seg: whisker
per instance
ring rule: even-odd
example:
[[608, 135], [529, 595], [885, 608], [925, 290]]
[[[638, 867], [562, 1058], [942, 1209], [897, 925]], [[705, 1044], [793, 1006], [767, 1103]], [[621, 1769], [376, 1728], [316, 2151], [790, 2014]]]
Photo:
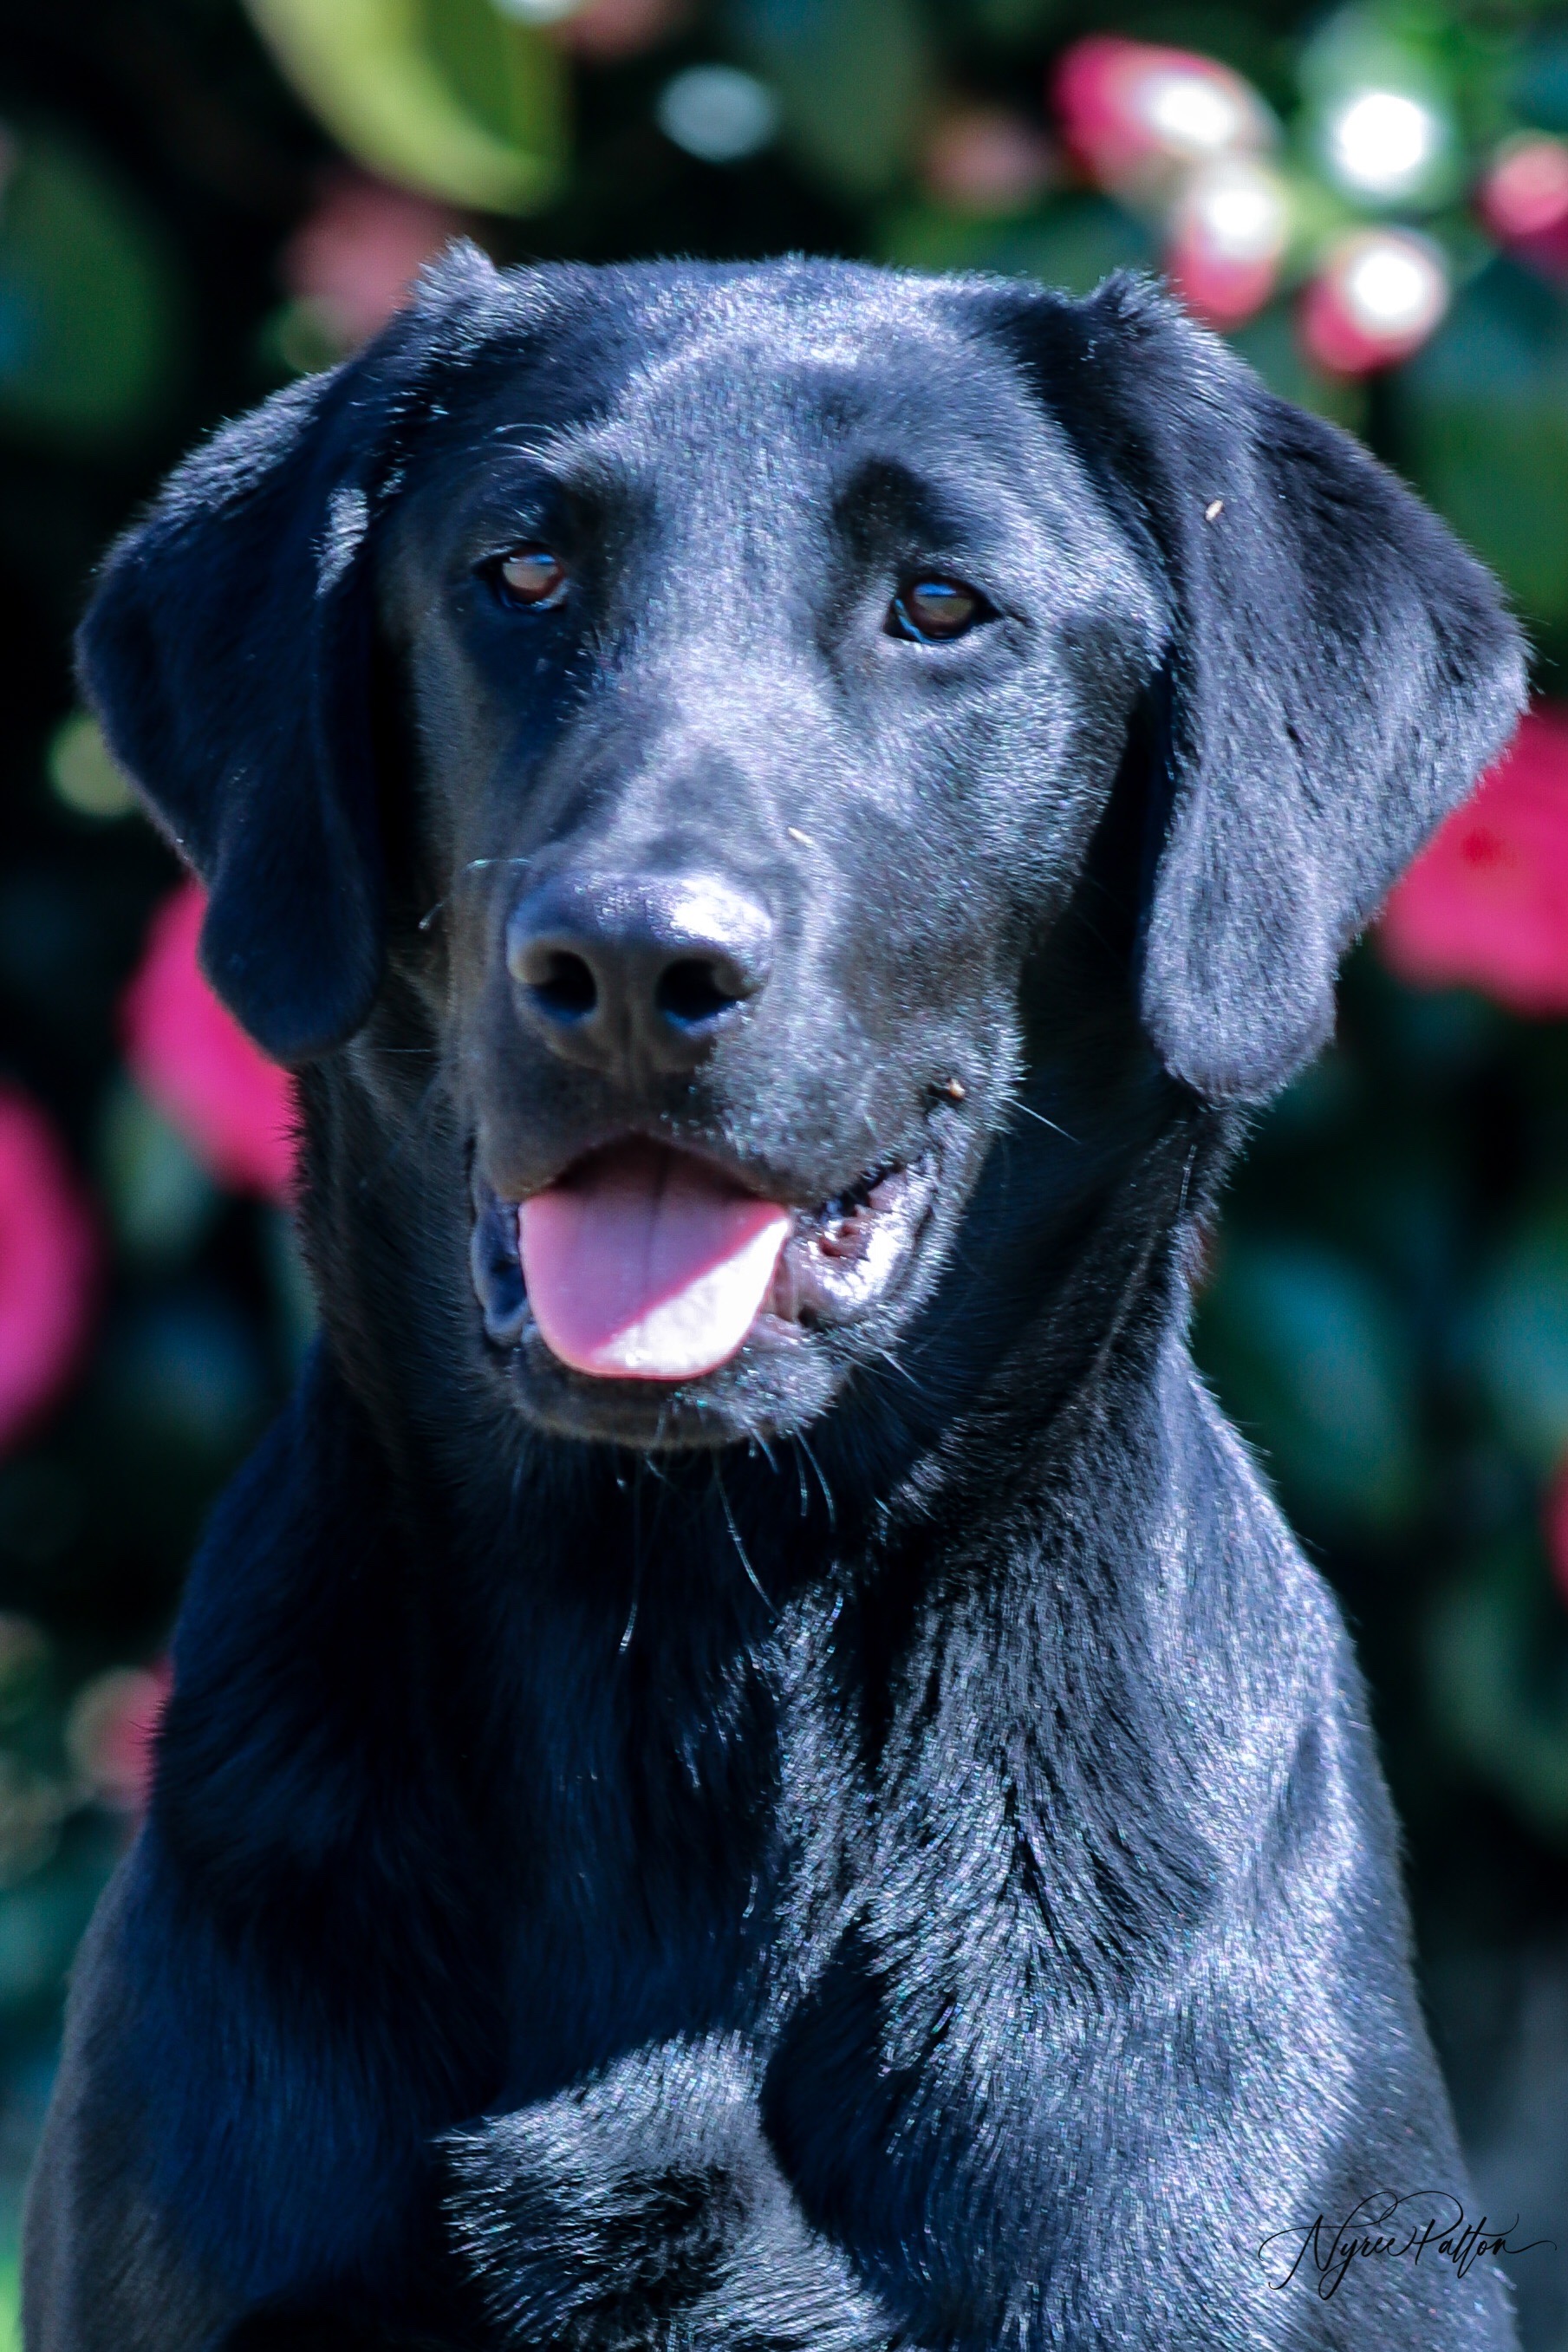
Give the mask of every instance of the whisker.
[[803, 1461], [801, 1457], [798, 1437], [792, 1437], [790, 1443], [795, 1451], [799, 1494], [800, 1514], [802, 1520], [806, 1519], [809, 1514], [810, 1504]]
[[726, 1520], [737, 1554], [748, 1580], [772, 1616], [777, 1617], [777, 1610], [757, 1576], [748, 1558], [732, 1513], [721, 1472], [716, 1461], [714, 1475]]
[[836, 1506], [824, 1475], [802, 1431], [798, 1433], [796, 1441], [801, 1448], [816, 1476], [823, 1495], [828, 1512], [830, 1527], [836, 1529]]
[[429, 1117], [443, 1073], [439, 1066], [433, 1074], [420, 1096], [407, 1126], [392, 1141], [374, 1171], [367, 1171], [359, 1180], [358, 1191], [367, 1192], [386, 1175], [412, 1142], [419, 1139], [420, 1131]]
[[1009, 1104], [1009, 1108], [1033, 1119], [1074, 1145], [1078, 1145], [1081, 1139], [1073, 1137], [1065, 1129], [1017, 1098], [1013, 1098]]
[[1188, 1152], [1183, 1172], [1177, 1214], [1177, 1223], [1181, 1222], [1185, 1215], [1190, 1181], [1198, 1148], [1196, 1139]]
[[643, 1563], [643, 1536], [642, 1505], [642, 1470], [640, 1461], [634, 1461], [632, 1493], [632, 1538], [633, 1564], [632, 1585], [628, 1616], [618, 1647], [618, 1657], [624, 1658], [630, 1648], [639, 1612]]
[[884, 1345], [876, 1349], [877, 1361], [896, 1372], [923, 1397], [926, 1392], [924, 1384], [901, 1360], [892, 1348]]

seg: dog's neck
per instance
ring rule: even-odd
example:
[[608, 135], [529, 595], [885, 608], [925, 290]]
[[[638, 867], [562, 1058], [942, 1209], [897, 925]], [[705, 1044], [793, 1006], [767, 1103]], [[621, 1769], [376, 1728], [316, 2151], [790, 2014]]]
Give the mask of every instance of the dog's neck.
[[[503, 1956], [546, 1877], [569, 1882], [584, 1839], [611, 1857], [573, 1935], [586, 1971], [624, 1955], [615, 2000], [654, 2000], [667, 1959], [614, 1926], [643, 1904], [637, 1824], [663, 1821], [679, 1857], [664, 1929], [682, 1969], [747, 1981], [769, 1915], [747, 1895], [778, 1870], [792, 1758], [820, 1733], [872, 1755], [941, 1680], [948, 1643], [964, 1645], [963, 1687], [943, 1698], [955, 1770], [977, 1740], [1050, 1738], [1066, 1784], [1100, 1790], [1111, 1822], [1190, 1769], [1176, 1752], [1186, 1732], [1143, 1722], [1140, 1662], [1160, 1637], [1186, 1502], [1168, 1429], [1202, 1414], [1183, 1360], [1184, 1245], [1225, 1148], [1224, 1122], [1176, 1093], [1132, 1096], [1157, 1115], [1075, 1138], [1075, 1158], [998, 1160], [990, 1181], [1015, 1189], [1030, 1173], [1040, 1210], [966, 1251], [956, 1322], [938, 1316], [899, 1369], [861, 1383], [797, 1439], [647, 1456], [534, 1433], [461, 1351], [456, 1314], [429, 1276], [435, 1212], [408, 1154], [347, 1070], [311, 1080], [308, 1243], [323, 1293], [324, 1339], [273, 1452], [287, 1450], [288, 1529], [258, 1552], [236, 1606], [233, 1551], [255, 1550], [252, 1491], [235, 1489], [177, 1647], [181, 1764], [165, 1774], [159, 1834], [240, 1916], [248, 1866], [224, 1810], [222, 1761], [239, 1740], [261, 1785], [304, 1749], [347, 1753], [372, 1735], [389, 1791], [444, 1824], [429, 1835], [486, 1856], [476, 1927]], [[1124, 1935], [1164, 1933], [1190, 1898], [1168, 1874], [1139, 1880]], [[1076, 1849], [1057, 1868], [1059, 1903], [1092, 1905], [1095, 1860]], [[1180, 1826], [1162, 1817], [1151, 1848], [1185, 1870]], [[462, 1233], [445, 1240], [459, 1278]]]

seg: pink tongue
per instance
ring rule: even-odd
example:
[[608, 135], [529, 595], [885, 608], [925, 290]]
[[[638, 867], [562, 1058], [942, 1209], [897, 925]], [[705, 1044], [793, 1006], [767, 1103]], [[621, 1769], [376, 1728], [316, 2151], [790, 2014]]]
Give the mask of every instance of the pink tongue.
[[696, 1159], [657, 1145], [634, 1143], [600, 1153], [520, 1205], [521, 1258], [529, 1301], [546, 1343], [558, 1358], [578, 1371], [602, 1376], [671, 1381], [698, 1377], [722, 1365], [742, 1344], [768, 1290], [791, 1220], [788, 1210], [731, 1188]]

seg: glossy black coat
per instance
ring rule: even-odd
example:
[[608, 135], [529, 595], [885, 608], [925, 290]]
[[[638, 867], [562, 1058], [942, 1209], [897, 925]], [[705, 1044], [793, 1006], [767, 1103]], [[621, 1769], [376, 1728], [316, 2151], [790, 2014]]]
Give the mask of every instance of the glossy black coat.
[[[29, 2352], [190, 2352], [287, 2345], [849, 2347], [1502, 2347], [1511, 2339], [1494, 2271], [1368, 2261], [1327, 2300], [1270, 2241], [1377, 2189], [1465, 2190], [1412, 1980], [1394, 1831], [1339, 1615], [1187, 1360], [1186, 1262], [1241, 1121], [1328, 1034], [1336, 955], [1507, 732], [1521, 690], [1518, 644], [1487, 579], [1411, 497], [1333, 429], [1287, 408], [1150, 290], [1118, 280], [1083, 305], [1001, 282], [920, 280], [828, 264], [496, 274], [459, 254], [361, 360], [287, 394], [197, 454], [110, 561], [83, 636], [83, 676], [118, 754], [211, 889], [206, 966], [253, 1034], [304, 1071], [307, 1244], [324, 1331], [295, 1402], [222, 1504], [192, 1577], [150, 1820], [94, 1930], [28, 2229]], [[508, 1202], [627, 1130], [706, 1153], [805, 1216], [875, 1166], [921, 1171], [924, 1210], [864, 1309], [795, 1328], [676, 1393], [565, 1373], [526, 1320], [487, 1338], [469, 1255], [498, 1330]], [[561, 1053], [507, 970], [507, 931], [603, 874], [712, 877], [768, 919], [768, 971], [694, 1055]], [[923, 568], [978, 587], [989, 617], [952, 646], [914, 645], [887, 618]], [[496, 555], [545, 539], [570, 559], [571, 598], [521, 614], [493, 593]]]

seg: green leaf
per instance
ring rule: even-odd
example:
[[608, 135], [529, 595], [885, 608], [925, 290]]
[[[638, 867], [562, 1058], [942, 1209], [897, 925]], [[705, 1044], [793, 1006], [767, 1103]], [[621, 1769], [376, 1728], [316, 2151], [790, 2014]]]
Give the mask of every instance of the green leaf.
[[1520, 111], [1534, 125], [1561, 133], [1568, 131], [1568, 25], [1540, 28], [1518, 62], [1510, 79], [1510, 95]]
[[1482, 1563], [1437, 1603], [1428, 1624], [1426, 1654], [1430, 1701], [1438, 1728], [1479, 1775], [1504, 1794], [1537, 1830], [1559, 1843], [1568, 1836], [1568, 1643], [1563, 1612], [1534, 1555], [1521, 1547], [1504, 1551]]
[[126, 1077], [110, 1087], [104, 1101], [99, 1142], [100, 1171], [119, 1238], [131, 1259], [175, 1262], [193, 1254], [211, 1228], [221, 1206], [219, 1191], [175, 1129]]
[[1505, 1433], [1541, 1471], [1552, 1470], [1568, 1449], [1568, 1205], [1558, 1205], [1521, 1224], [1495, 1262], [1478, 1301], [1475, 1328], [1476, 1365]]
[[926, 36], [910, 0], [738, 0], [732, 21], [739, 45], [780, 97], [788, 137], [808, 166], [845, 194], [863, 199], [882, 193], [898, 178], [909, 162], [926, 111], [932, 68]]
[[556, 192], [564, 158], [567, 110], [565, 71], [557, 48], [535, 28], [504, 17], [489, 0], [246, 0], [248, 11], [287, 77], [333, 134], [364, 166], [393, 181], [447, 201], [502, 213], [528, 213], [549, 202]]
[[110, 753], [95, 718], [78, 710], [66, 719], [56, 730], [47, 748], [47, 765], [52, 788], [60, 801], [79, 815], [110, 821], [131, 812], [137, 805], [129, 782]]
[[1147, 236], [1136, 220], [1121, 207], [1097, 197], [1071, 198], [1026, 219], [1004, 222], [975, 220], [925, 202], [898, 207], [883, 217], [878, 240], [880, 257], [898, 267], [934, 270], [984, 270], [1033, 278], [1077, 296], [1088, 293], [1116, 268], [1152, 268], [1155, 257]]
[[1560, 628], [1568, 625], [1568, 307], [1547, 287], [1511, 263], [1498, 262], [1462, 293], [1438, 335], [1395, 378], [1390, 394], [1407, 462], [1418, 486], [1503, 579], [1527, 621]]
[[1215, 1279], [1201, 1305], [1195, 1335], [1198, 1360], [1214, 1379], [1226, 1407], [1262, 1449], [1290, 1507], [1318, 1526], [1359, 1525], [1382, 1531], [1406, 1521], [1418, 1501], [1415, 1371], [1406, 1335], [1389, 1304], [1347, 1256], [1309, 1241], [1235, 1239], [1224, 1243]]
[[1282, 397], [1322, 415], [1354, 432], [1363, 431], [1366, 422], [1368, 397], [1363, 383], [1328, 376], [1312, 366], [1301, 351], [1290, 307], [1277, 302], [1228, 337], [1237, 353], [1256, 369], [1271, 390]]
[[1454, 110], [1454, 74], [1442, 15], [1419, 6], [1396, 5], [1346, 6], [1329, 16], [1306, 44], [1298, 69], [1305, 106], [1296, 131], [1332, 183], [1334, 178], [1333, 127], [1341, 109], [1367, 91], [1396, 94], [1423, 108], [1433, 143], [1424, 164], [1411, 177], [1383, 192], [1350, 182], [1344, 193], [1367, 210], [1429, 211], [1457, 198], [1464, 185], [1465, 158]]
[[26, 438], [79, 446], [123, 437], [151, 419], [169, 388], [179, 343], [178, 292], [168, 257], [141, 208], [104, 165], [80, 146], [42, 127], [23, 131], [0, 205], [0, 430]]

